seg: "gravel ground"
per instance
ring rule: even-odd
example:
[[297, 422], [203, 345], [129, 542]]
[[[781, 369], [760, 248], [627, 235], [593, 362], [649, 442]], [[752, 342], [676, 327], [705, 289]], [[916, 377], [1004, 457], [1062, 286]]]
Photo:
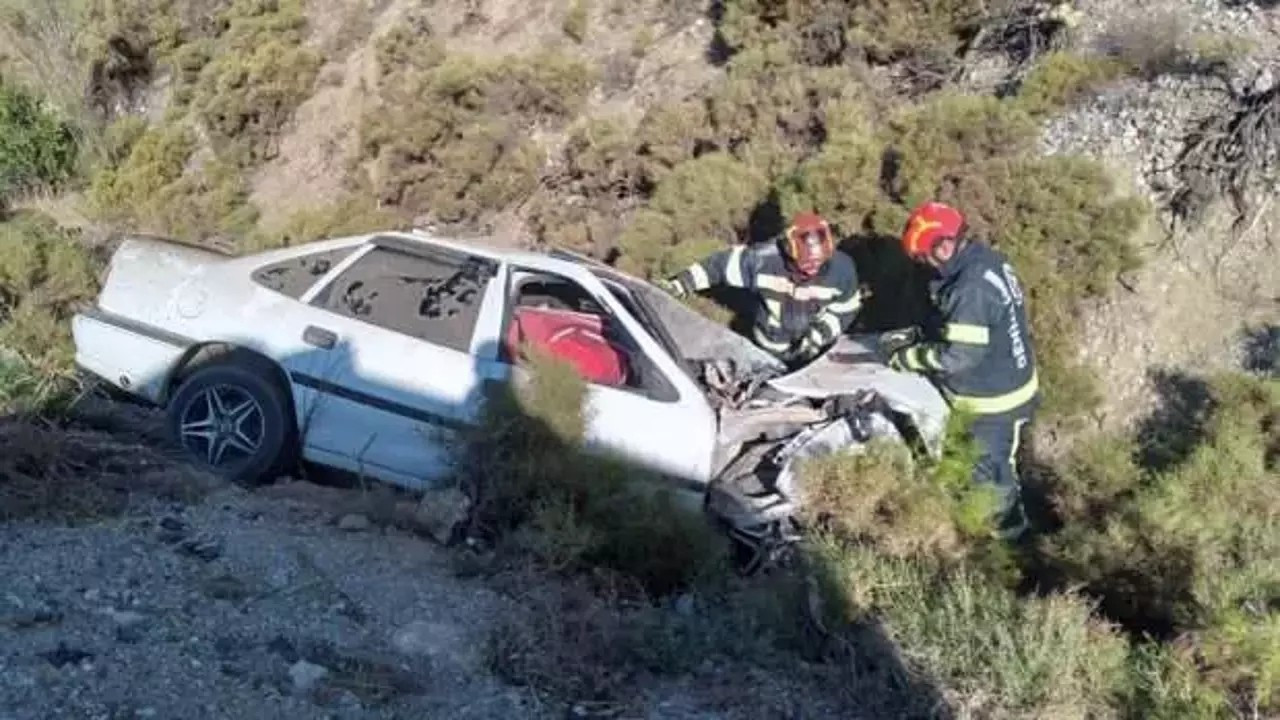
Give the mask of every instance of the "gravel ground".
[[417, 717], [486, 718], [540, 717], [534, 698], [495, 681], [483, 668], [488, 620], [512, 611], [507, 600], [477, 584], [458, 579], [449, 572], [447, 552], [422, 539], [369, 527], [338, 530], [327, 512], [307, 503], [265, 497], [228, 487], [194, 507], [146, 505], [123, 517], [86, 527], [0, 526], [0, 576], [7, 578], [0, 593], [0, 719], [19, 720], [54, 718], [384, 718]]

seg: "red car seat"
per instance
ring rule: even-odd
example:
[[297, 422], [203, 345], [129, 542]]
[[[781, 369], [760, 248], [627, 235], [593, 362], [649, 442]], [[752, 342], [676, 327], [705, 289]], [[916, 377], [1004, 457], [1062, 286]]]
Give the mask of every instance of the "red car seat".
[[595, 315], [562, 309], [521, 306], [516, 308], [505, 339], [508, 357], [521, 359], [524, 343], [549, 351], [553, 355], [569, 362], [589, 382], [612, 386], [624, 386], [628, 376], [625, 351], [609, 342], [603, 335], [603, 318]]

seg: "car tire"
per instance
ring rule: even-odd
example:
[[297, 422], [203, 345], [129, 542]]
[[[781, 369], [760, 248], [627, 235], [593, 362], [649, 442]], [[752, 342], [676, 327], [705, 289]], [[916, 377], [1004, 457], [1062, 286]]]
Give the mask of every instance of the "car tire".
[[288, 394], [269, 370], [247, 361], [228, 360], [200, 368], [184, 379], [167, 404], [167, 427], [172, 440], [194, 464], [225, 479], [241, 484], [256, 485], [273, 481], [289, 462], [296, 460], [292, 451], [295, 423]]

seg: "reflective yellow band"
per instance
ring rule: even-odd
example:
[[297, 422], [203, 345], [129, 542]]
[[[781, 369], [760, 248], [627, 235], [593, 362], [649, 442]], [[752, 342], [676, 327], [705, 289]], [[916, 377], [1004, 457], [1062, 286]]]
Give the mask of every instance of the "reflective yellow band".
[[706, 271], [701, 264], [695, 264], [689, 267], [689, 271], [693, 284], [694, 290], [707, 290], [710, 286], [710, 281]]
[[830, 300], [838, 297], [844, 293], [838, 288], [817, 285], [811, 286], [797, 286], [788, 277], [761, 273], [756, 276], [756, 286], [761, 289], [767, 289], [801, 301], [816, 300]]
[[936, 347], [928, 346], [923, 349], [922, 354], [922, 364], [928, 369], [940, 372], [943, 368], [940, 356]]
[[976, 414], [987, 415], [998, 414], [1011, 411], [1020, 407], [1033, 399], [1038, 389], [1038, 374], [1033, 372], [1031, 379], [1022, 387], [1012, 392], [996, 396], [986, 397], [951, 395], [953, 405]]
[[725, 275], [727, 284], [734, 287], [745, 287], [745, 283], [741, 269], [741, 265], [744, 249], [740, 246], [735, 246], [730, 251], [727, 261], [727, 265]]
[[821, 315], [822, 322], [830, 332], [832, 340], [840, 336], [842, 329], [840, 320], [836, 315], [826, 312]]
[[776, 342], [771, 340], [757, 327], [753, 333], [758, 344], [768, 350], [775, 352], [781, 352], [785, 351], [790, 347], [789, 343], [783, 342]]
[[842, 294], [840, 289], [831, 287], [821, 286], [799, 286], [794, 289], [792, 294], [794, 298], [801, 301], [814, 300], [830, 300], [840, 296]]
[[840, 302], [833, 303], [827, 307], [827, 311], [838, 314], [846, 314], [854, 312], [858, 310], [863, 302], [860, 293], [856, 293], [847, 300]]
[[790, 295], [795, 288], [788, 278], [780, 276], [765, 274], [761, 273], [756, 276], [756, 285], [758, 288], [770, 290], [783, 294]]
[[782, 308], [780, 301], [771, 299], [765, 299], [765, 305], [768, 313], [767, 324], [771, 327], [781, 328]]
[[909, 369], [915, 371], [919, 371], [925, 369], [921, 357], [922, 348], [918, 346], [914, 346], [907, 349], [904, 355], [905, 366]]
[[958, 323], [948, 323], [944, 330], [944, 337], [948, 342], [976, 345], [989, 345], [989, 330], [987, 326]]

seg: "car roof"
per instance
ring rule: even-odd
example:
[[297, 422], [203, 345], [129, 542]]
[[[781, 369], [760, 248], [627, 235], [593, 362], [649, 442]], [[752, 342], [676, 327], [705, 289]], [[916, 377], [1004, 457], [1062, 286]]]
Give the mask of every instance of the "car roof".
[[427, 247], [440, 247], [485, 258], [496, 261], [519, 265], [523, 264], [561, 272], [569, 276], [584, 277], [595, 277], [580, 263], [556, 257], [546, 253], [512, 249], [496, 246], [482, 237], [462, 239], [439, 236], [423, 230], [407, 231], [380, 231], [365, 236], [367, 242], [377, 243], [381, 240], [410, 243]]

